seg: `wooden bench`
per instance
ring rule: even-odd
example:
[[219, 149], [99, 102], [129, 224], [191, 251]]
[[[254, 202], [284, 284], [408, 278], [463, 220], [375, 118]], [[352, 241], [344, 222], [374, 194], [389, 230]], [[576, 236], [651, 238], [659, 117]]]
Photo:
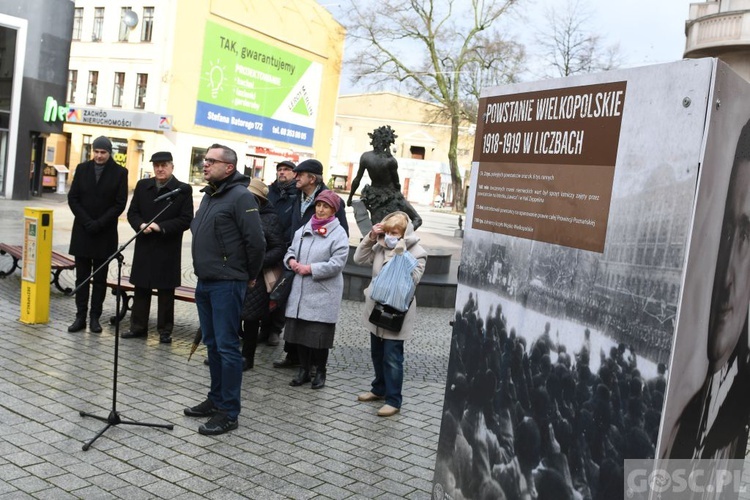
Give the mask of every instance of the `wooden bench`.
[[[68, 295], [73, 290], [69, 287], [63, 288], [59, 281], [62, 271], [75, 269], [75, 261], [68, 255], [53, 251], [52, 252], [51, 267], [52, 277], [51, 284], [54, 284], [57, 289]], [[11, 268], [7, 271], [0, 270], [0, 278], [3, 278], [13, 273], [18, 268], [20, 268], [20, 262], [23, 257], [23, 249], [22, 245], [11, 245], [0, 243], [0, 255], [9, 255], [13, 260]]]
[[[116, 296], [119, 294], [121, 299], [121, 307], [118, 313], [110, 318], [110, 324], [114, 324], [119, 319], [121, 322], [127, 314], [131, 307], [132, 293], [136, 289], [129, 281], [129, 276], [123, 276], [119, 288], [116, 279], [111, 279], [107, 281], [107, 286], [112, 288], [112, 294]], [[195, 303], [195, 287], [180, 286], [175, 288], [175, 300], [187, 302], [191, 303]]]

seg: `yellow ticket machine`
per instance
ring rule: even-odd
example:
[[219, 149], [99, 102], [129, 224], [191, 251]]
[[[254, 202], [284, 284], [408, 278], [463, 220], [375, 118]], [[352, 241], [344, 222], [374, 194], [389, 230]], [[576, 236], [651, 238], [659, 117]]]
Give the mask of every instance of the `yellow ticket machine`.
[[50, 286], [52, 246], [53, 211], [48, 209], [24, 208], [24, 234], [22, 264], [21, 307], [20, 321], [29, 324], [45, 323], [49, 322]]

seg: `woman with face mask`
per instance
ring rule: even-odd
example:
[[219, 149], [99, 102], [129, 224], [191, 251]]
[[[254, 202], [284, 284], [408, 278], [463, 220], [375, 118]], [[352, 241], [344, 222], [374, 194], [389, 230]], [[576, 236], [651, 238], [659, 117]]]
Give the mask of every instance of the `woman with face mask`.
[[[364, 290], [365, 298], [364, 321], [370, 333], [371, 356], [375, 373], [371, 390], [358, 396], [358, 401], [367, 402], [384, 400], [385, 404], [377, 412], [378, 416], [392, 416], [399, 412], [402, 404], [403, 366], [403, 344], [411, 335], [416, 313], [416, 300], [412, 301], [406, 314], [402, 328], [398, 333], [370, 323], [369, 318], [376, 303], [370, 298], [370, 286]], [[396, 253], [396, 247], [403, 246], [417, 261], [417, 265], [410, 275], [416, 285], [420, 280], [425, 268], [427, 253], [419, 244], [419, 239], [414, 233], [413, 226], [406, 213], [398, 211], [385, 216], [381, 223], [374, 225], [371, 230], [360, 243], [353, 257], [355, 263], [361, 265], [372, 265], [372, 274], [373, 278], [379, 274], [383, 267]]]

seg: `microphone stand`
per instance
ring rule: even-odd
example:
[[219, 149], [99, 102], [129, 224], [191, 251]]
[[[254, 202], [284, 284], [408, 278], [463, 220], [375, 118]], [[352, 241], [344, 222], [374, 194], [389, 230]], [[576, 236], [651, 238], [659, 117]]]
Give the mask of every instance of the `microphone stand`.
[[146, 423], [120, 419], [120, 415], [116, 408], [117, 396], [117, 384], [119, 349], [120, 323], [122, 317], [120, 313], [121, 301], [121, 292], [122, 266], [124, 258], [121, 252], [131, 243], [165, 211], [172, 205], [177, 194], [168, 198], [168, 204], [129, 240], [121, 246], [100, 266], [69, 294], [74, 295], [82, 286], [89, 286], [89, 282], [97, 272], [108, 265], [111, 261], [116, 259], [118, 264], [115, 325], [114, 361], [113, 366], [113, 386], [112, 407], [108, 417], [99, 416], [82, 411], [78, 412], [81, 417], [91, 417], [106, 423], [105, 427], [100, 430], [96, 435], [82, 446], [82, 451], [87, 451], [95, 441], [111, 427], [121, 424], [161, 428], [173, 430], [174, 424], [166, 424]]

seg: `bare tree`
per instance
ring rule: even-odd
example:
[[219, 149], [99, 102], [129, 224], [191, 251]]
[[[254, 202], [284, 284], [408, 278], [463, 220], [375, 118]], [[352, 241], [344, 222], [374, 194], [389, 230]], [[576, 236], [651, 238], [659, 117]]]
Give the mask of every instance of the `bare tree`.
[[482, 86], [513, 82], [523, 59], [523, 47], [504, 37], [497, 23], [519, 0], [434, 0], [384, 0], [369, 2], [352, 0], [347, 25], [349, 39], [355, 49], [347, 59], [354, 69], [353, 84], [362, 80], [376, 88], [393, 88], [396, 83], [414, 97], [427, 99], [440, 105], [443, 116], [449, 120], [451, 128], [448, 161], [450, 166], [455, 208], [463, 211], [464, 204], [461, 172], [457, 161], [459, 129], [462, 124], [475, 123], [477, 118], [477, 99]]
[[542, 52], [545, 63], [546, 76], [563, 77], [576, 74], [610, 70], [617, 67], [622, 63], [618, 43], [606, 46], [600, 35], [590, 30], [591, 13], [586, 4], [580, 0], [568, 0], [563, 12], [553, 9], [547, 11], [548, 24], [539, 31], [536, 38]]

